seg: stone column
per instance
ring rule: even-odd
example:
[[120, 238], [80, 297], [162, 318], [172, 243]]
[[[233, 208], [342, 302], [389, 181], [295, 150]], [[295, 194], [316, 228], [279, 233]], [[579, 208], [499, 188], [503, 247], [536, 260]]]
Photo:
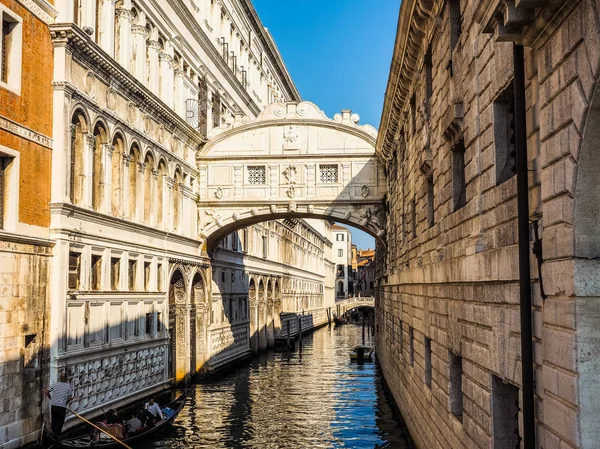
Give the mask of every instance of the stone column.
[[258, 327], [258, 323], [257, 302], [255, 298], [249, 298], [250, 324], [249, 323], [250, 337], [250, 349], [253, 354], [257, 354], [259, 350], [259, 346], [258, 342], [259, 338], [258, 334], [259, 330]]
[[144, 200], [145, 202], [144, 193], [144, 175], [146, 167], [146, 163], [138, 163], [138, 173], [136, 179], [136, 198], [134, 199], [136, 202], [136, 217], [131, 217], [139, 222], [143, 222], [144, 208]]
[[164, 229], [169, 232], [173, 232], [173, 223], [171, 211], [172, 209], [172, 203], [173, 191], [174, 179], [165, 175], [165, 180], [166, 188], [163, 194], [163, 215]]
[[138, 23], [132, 26], [131, 30], [132, 34], [132, 43], [133, 41], [132, 50], [132, 60], [131, 73], [146, 86], [147, 83], [147, 73], [146, 58], [147, 54], [146, 45], [146, 41], [148, 38], [148, 32], [145, 26], [145, 16], [143, 12], [139, 12]]
[[83, 176], [81, 180], [75, 180], [80, 185], [82, 196], [82, 206], [92, 208], [92, 192], [93, 188], [92, 183], [92, 176], [94, 152], [95, 138], [92, 134], [88, 133], [84, 135], [83, 162]]
[[114, 148], [111, 144], [103, 144], [102, 149], [104, 182], [103, 203], [100, 208], [104, 213], [111, 214], [112, 210], [112, 160]]
[[174, 73], [173, 58], [171, 54], [169, 54], [169, 44], [165, 42], [165, 50], [159, 54], [160, 87], [160, 99], [169, 106], [172, 107], [173, 103], [173, 93]]
[[130, 9], [126, 6], [124, 6], [116, 9], [115, 50], [115, 58], [126, 70], [131, 71], [131, 36], [132, 32], [131, 28], [132, 17]]
[[259, 351], [265, 350], [268, 346], [267, 339], [267, 323], [266, 316], [267, 312], [266, 307], [266, 302], [264, 298], [260, 298], [258, 303], [259, 327], [258, 341]]
[[101, 48], [111, 56], [114, 57], [114, 53], [115, 15], [115, 8], [116, 0], [99, 0], [100, 15], [98, 35], [98, 39], [97, 41]]
[[90, 36], [94, 41], [98, 31], [96, 28], [96, 1], [83, 1], [80, 5], [81, 10], [80, 13], [80, 22], [79, 24], [81, 28], [88, 27], [92, 29], [94, 33]]
[[157, 201], [156, 202], [158, 188], [162, 188], [159, 185], [158, 173], [159, 173], [157, 169], [152, 169], [151, 177], [151, 199], [152, 203], [150, 209], [150, 225], [155, 228], [157, 224], [158, 208]]
[[180, 68], [176, 66], [174, 73], [175, 78], [174, 85], [174, 97], [172, 106], [174, 111], [180, 116], [185, 119], [186, 117], [185, 103], [184, 82], [184, 78], [185, 72]]
[[191, 236], [192, 225], [192, 221], [190, 216], [197, 215], [194, 211], [194, 203], [192, 199], [193, 193], [190, 187], [181, 184], [180, 188], [182, 192], [182, 202], [180, 210], [181, 216], [181, 231], [183, 235], [187, 236]]
[[[159, 53], [160, 45], [158, 41], [154, 40], [147, 40], [147, 56], [149, 64], [148, 63], [149, 68], [147, 77], [145, 76], [141, 79], [147, 79], [147, 87], [156, 95], [158, 95], [159, 89]], [[145, 66], [142, 70], [146, 70]]]
[[129, 189], [129, 170], [134, 168], [130, 168], [131, 157], [127, 154], [123, 154], [122, 157], [123, 161], [122, 172], [122, 177], [121, 175], [123, 193], [122, 197], [121, 210], [123, 211], [123, 215], [131, 219], [130, 214], [129, 198], [130, 194]]

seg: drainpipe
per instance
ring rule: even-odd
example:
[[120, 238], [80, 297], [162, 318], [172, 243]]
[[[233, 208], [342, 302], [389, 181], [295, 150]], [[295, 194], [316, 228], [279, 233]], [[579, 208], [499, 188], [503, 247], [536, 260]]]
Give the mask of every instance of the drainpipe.
[[520, 288], [521, 353], [522, 362], [522, 388], [523, 444], [523, 449], [535, 449], [534, 375], [532, 328], [532, 316], [529, 233], [528, 173], [527, 158], [526, 113], [525, 84], [524, 49], [522, 45], [513, 44], [514, 72], [515, 139], [517, 187], [518, 215], [519, 284]]

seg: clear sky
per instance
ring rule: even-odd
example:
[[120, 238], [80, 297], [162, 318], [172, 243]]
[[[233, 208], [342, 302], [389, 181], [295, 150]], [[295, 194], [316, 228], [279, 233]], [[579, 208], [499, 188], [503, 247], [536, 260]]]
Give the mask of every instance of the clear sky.
[[[351, 109], [360, 115], [362, 124], [368, 123], [378, 128], [388, 78], [400, 4], [399, 0], [252, 0], [263, 24], [270, 31], [303, 100], [314, 102], [331, 118], [342, 109]], [[374, 239], [364, 232], [352, 228], [353, 242], [360, 248], [374, 248]]]

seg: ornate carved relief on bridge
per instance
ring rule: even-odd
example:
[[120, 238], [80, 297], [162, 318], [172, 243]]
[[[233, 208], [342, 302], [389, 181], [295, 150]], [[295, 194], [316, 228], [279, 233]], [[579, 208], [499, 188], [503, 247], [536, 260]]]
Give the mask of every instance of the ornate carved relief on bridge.
[[262, 221], [293, 216], [300, 218], [320, 218], [350, 224], [366, 231], [383, 241], [385, 225], [382, 200], [385, 190], [385, 180], [382, 166], [375, 156], [376, 129], [369, 125], [358, 125], [359, 116], [346, 109], [330, 119], [311, 102], [296, 103], [275, 103], [268, 106], [254, 121], [239, 115], [230, 127], [217, 128], [209, 135], [210, 139], [198, 154], [197, 161], [200, 173], [200, 197], [198, 205], [200, 239], [206, 240], [209, 249], [222, 238], [234, 230]]

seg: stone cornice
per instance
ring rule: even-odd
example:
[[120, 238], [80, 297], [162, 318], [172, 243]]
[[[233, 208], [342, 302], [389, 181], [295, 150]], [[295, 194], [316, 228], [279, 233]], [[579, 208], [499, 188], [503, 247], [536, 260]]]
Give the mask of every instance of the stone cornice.
[[205, 138], [162, 102], [116, 61], [105, 52], [95, 43], [78, 27], [70, 23], [64, 24], [50, 25], [51, 36], [55, 45], [65, 45], [73, 52], [73, 57], [88, 65], [105, 78], [110, 80], [112, 85], [123, 93], [127, 93], [132, 100], [147, 112], [159, 120], [177, 129], [192, 141], [199, 145], [205, 142]]
[[512, 0], [480, 0], [474, 15], [474, 20], [481, 24], [484, 33], [493, 33], [496, 41], [512, 41], [528, 47], [535, 47], [545, 40], [547, 36], [551, 35], [564, 18], [579, 4], [581, 0], [532, 0], [516, 2]]
[[47, 24], [53, 23], [58, 14], [57, 10], [49, 3], [45, 0], [17, 0], [20, 4], [31, 12], [35, 16]]
[[436, 16], [442, 2], [438, 0], [404, 0], [401, 5], [396, 38], [388, 82], [385, 94], [384, 104], [376, 147], [376, 152], [382, 159], [389, 160], [392, 155], [394, 139], [411, 90], [412, 81], [417, 68], [428, 23], [432, 17]]

